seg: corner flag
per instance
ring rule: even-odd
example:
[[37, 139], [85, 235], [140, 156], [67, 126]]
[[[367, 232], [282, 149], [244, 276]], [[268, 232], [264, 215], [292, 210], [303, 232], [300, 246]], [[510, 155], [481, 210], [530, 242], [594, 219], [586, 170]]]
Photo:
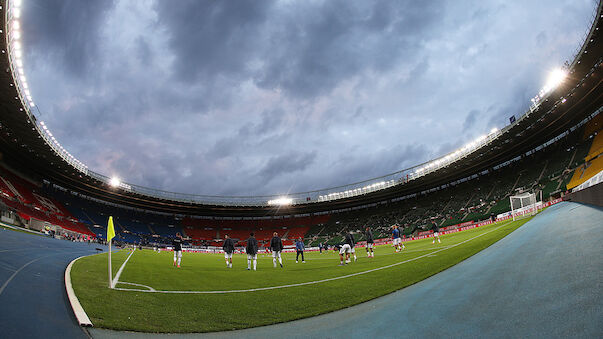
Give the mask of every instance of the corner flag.
[[112, 216], [110, 216], [108, 222], [107, 233], [108, 249], [109, 247], [108, 254], [108, 264], [109, 284], [109, 288], [113, 288], [114, 286], [112, 276], [111, 252], [111, 239], [115, 237], [115, 233]]
[[110, 216], [108, 222], [107, 237], [107, 241], [111, 241], [111, 239], [115, 237], [115, 233], [114, 229], [113, 220], [112, 216]]

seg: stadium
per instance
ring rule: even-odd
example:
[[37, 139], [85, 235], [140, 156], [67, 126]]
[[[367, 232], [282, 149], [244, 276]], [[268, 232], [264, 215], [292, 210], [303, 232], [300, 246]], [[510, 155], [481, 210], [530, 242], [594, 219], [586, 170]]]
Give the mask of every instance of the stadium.
[[[588, 27], [572, 59], [554, 71], [524, 112], [512, 112], [507, 124], [437, 157], [372, 179], [304, 192], [267, 195], [206, 195], [175, 192], [138, 185], [91, 170], [56, 140], [33, 100], [23, 67], [21, 1], [1, 0], [1, 17], [2, 111], [0, 115], [1, 264], [0, 293], [3, 337], [103, 338], [165, 336], [260, 337], [275, 335], [290, 337], [519, 337], [599, 337], [603, 334], [601, 288], [603, 257], [600, 244], [603, 224], [603, 87], [601, 27], [603, 22], [603, 2], [595, 2]], [[231, 259], [225, 259], [225, 238], [232, 239]]]

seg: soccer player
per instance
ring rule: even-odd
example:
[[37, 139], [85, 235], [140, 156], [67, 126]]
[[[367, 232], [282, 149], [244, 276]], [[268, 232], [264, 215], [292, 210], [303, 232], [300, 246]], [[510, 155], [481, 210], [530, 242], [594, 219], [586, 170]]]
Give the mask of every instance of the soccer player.
[[346, 242], [340, 245], [339, 250], [340, 263], [339, 266], [341, 266], [345, 265], [349, 262], [351, 250], [351, 246]]
[[400, 235], [400, 231], [398, 227], [398, 225], [393, 225], [392, 237], [393, 239], [393, 244], [396, 249], [395, 252], [399, 252], [404, 248], [405, 248], [403, 244], [402, 245], [402, 240]]
[[296, 259], [296, 263], [298, 263], [298, 260], [301, 253], [302, 260], [302, 263], [305, 263], [304, 255], [304, 251], [305, 247], [301, 237], [296, 241], [296, 252], [297, 250]]
[[332, 248], [336, 251], [338, 251], [340, 259], [340, 263], [339, 266], [348, 265], [346, 264], [350, 261], [349, 260], [351, 249], [350, 245], [344, 242], [337, 244]]
[[365, 230], [365, 235], [367, 243], [366, 247], [367, 257], [374, 257], [374, 249], [373, 251], [374, 244], [374, 240], [372, 232], [369, 226], [367, 226]]
[[182, 238], [181, 233], [177, 232], [175, 237], [172, 242], [174, 254], [174, 261], [173, 265], [178, 267], [180, 269], [180, 265], [182, 256]]
[[441, 242], [439, 234], [439, 229], [435, 221], [432, 223], [432, 227], [431, 227], [434, 233], [433, 234], [433, 239], [432, 244], [435, 244], [436, 237], [437, 237], [438, 243], [442, 243]]
[[281, 238], [279, 237], [277, 232], [274, 232], [270, 243], [270, 247], [272, 251], [273, 263], [274, 268], [276, 268], [277, 257], [281, 268], [283, 268], [281, 254], [282, 249], [283, 251], [283, 246]]
[[232, 256], [235, 248], [234, 243], [234, 242], [226, 233], [225, 238], [223, 245], [223, 249], [225, 254], [225, 259], [227, 267], [228, 268], [232, 268]]
[[247, 270], [251, 270], [251, 264], [253, 260], [253, 270], [256, 271], [257, 262], [258, 244], [253, 232], [252, 233], [251, 231], [250, 236], [247, 240], [247, 244], [246, 249], [248, 264]]
[[[350, 253], [353, 254], [354, 260], [355, 261], [357, 261], [357, 257], [355, 253], [355, 240], [351, 232], [349, 231], [348, 231], [345, 236], [345, 242], [350, 245]], [[348, 261], [351, 262], [351, 261], [352, 260]]]

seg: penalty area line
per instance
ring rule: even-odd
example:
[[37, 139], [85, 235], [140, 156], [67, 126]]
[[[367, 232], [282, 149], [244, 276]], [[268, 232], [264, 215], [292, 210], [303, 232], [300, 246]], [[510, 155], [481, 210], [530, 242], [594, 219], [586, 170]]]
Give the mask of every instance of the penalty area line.
[[317, 284], [327, 282], [343, 279], [370, 273], [381, 270], [397, 266], [423, 258], [431, 256], [435, 254], [458, 246], [492, 232], [502, 227], [503, 225], [500, 226], [471, 238], [445, 248], [442, 248], [432, 252], [413, 258], [392, 264], [364, 271], [326, 279], [300, 283], [266, 287], [247, 289], [216, 291], [181, 291], [159, 290], [154, 290], [151, 286], [129, 283], [126, 284], [142, 286], [150, 289], [143, 290], [141, 289], [115, 288], [115, 290], [126, 291], [130, 291], [150, 293], [177, 294], [218, 294], [237, 293], [263, 291], [302, 286]]

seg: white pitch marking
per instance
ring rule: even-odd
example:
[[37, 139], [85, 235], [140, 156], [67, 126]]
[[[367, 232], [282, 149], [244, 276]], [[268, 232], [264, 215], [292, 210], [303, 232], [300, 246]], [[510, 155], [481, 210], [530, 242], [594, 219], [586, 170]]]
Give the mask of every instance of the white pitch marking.
[[132, 255], [133, 255], [134, 251], [133, 250], [124, 262], [118, 271], [113, 281], [112, 280], [112, 284], [111, 288], [115, 288], [115, 285], [119, 282], [119, 278], [126, 264]]
[[[309, 285], [338, 280], [369, 273], [389, 268], [413, 261], [426, 257], [431, 256], [436, 253], [455, 247], [499, 229], [503, 224], [494, 229], [478, 235], [472, 238], [463, 241], [457, 244], [451, 245], [449, 247], [440, 249], [411, 259], [369, 270], [355, 273], [342, 276], [314, 281], [292, 284], [258, 288], [237, 290], [215, 291], [180, 291], [158, 290], [151, 291], [147, 290], [134, 289], [114, 288], [116, 290], [127, 291], [131, 291], [151, 293], [180, 294], [218, 294], [235, 293], [250, 292], [270, 290], [293, 287]], [[146, 287], [150, 287], [145, 285], [144, 285]]]
[[119, 284], [124, 284], [136, 286], [143, 287], [147, 288], [150, 292], [155, 292], [156, 290], [149, 286], [140, 284], [125, 282], [116, 282]]
[[[417, 252], [423, 252], [432, 250], [433, 248], [429, 249], [423, 249], [407, 250], [403, 250], [400, 252], [392, 252], [380, 254], [378, 255], [379, 257], [383, 256], [392, 255], [398, 255], [406, 253]], [[313, 260], [332, 260], [336, 259], [332, 257], [330, 258], [310, 258], [306, 259], [306, 261]], [[447, 246], [439, 246], [439, 248], [446, 249], [450, 247], [451, 245]], [[338, 252], [335, 252], [331, 253], [327, 253], [327, 255], [336, 254], [338, 254]], [[359, 256], [360, 257], [365, 257], [362, 252]], [[287, 259], [285, 260], [292, 261], [296, 261], [293, 259]], [[357, 251], [361, 252], [361, 247], [359, 247]], [[265, 258], [269, 258], [272, 259], [272, 257], [265, 256]]]

